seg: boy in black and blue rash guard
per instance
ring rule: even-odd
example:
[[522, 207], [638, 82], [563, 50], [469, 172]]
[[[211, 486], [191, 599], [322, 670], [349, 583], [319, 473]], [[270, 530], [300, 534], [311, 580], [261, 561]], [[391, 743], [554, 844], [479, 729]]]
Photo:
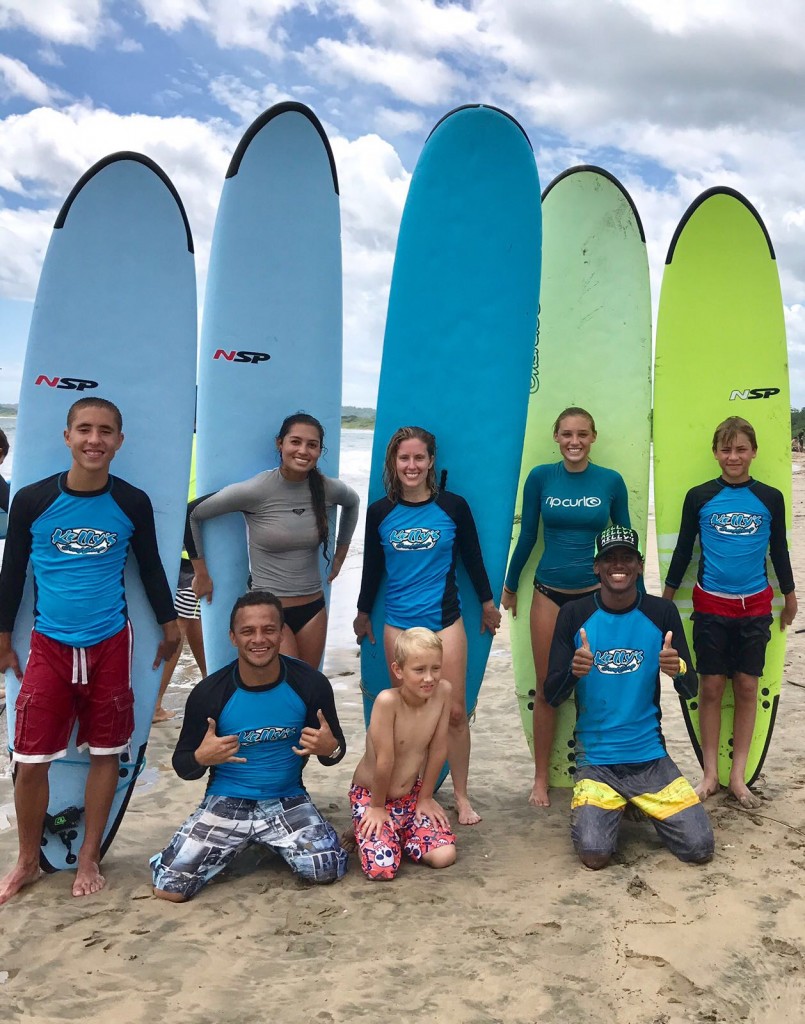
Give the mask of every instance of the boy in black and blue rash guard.
[[691, 558], [696, 537], [700, 539], [701, 553], [693, 595], [693, 640], [702, 685], [699, 714], [704, 775], [696, 791], [702, 800], [718, 791], [718, 756], [722, 699], [728, 675], [732, 677], [735, 702], [732, 760], [729, 789], [745, 808], [757, 808], [762, 801], [746, 786], [746, 765], [755, 723], [758, 681], [764, 670], [766, 648], [771, 634], [773, 589], [768, 580], [766, 556], [770, 556], [784, 599], [779, 628], [789, 626], [796, 615], [797, 603], [786, 537], [785, 503], [781, 491], [750, 478], [749, 470], [758, 450], [755, 429], [743, 418], [731, 417], [716, 427], [711, 448], [721, 468], [721, 477], [693, 488], [686, 494], [678, 538], [665, 583], [664, 597], [672, 599], [680, 586]]
[[[165, 637], [158, 646], [154, 667], [171, 656], [180, 639], [172, 597], [159, 556], [152, 507], [146, 493], [109, 474], [109, 465], [124, 441], [121, 413], [114, 404], [103, 399], [85, 398], [70, 408], [64, 437], [73, 459], [69, 470], [20, 489], [12, 503], [0, 583], [0, 672], [10, 669], [22, 680], [16, 711], [13, 758], [16, 765], [15, 794], [19, 834], [18, 864], [0, 883], [0, 905], [39, 877], [39, 849], [48, 798], [49, 762], [65, 756], [74, 723], [78, 719], [77, 746], [89, 751], [90, 762], [85, 791], [85, 837], [78, 856], [73, 896], [91, 895], [105, 885], [99, 869], [101, 841], [118, 782], [119, 754], [127, 749], [134, 724], [131, 678], [132, 629], [128, 621], [123, 573], [130, 549], [135, 553], [144, 589]], [[34, 582], [34, 625], [24, 678], [11, 639], [30, 561]]]
[[309, 881], [326, 884], [344, 876], [347, 858], [334, 830], [313, 805], [303, 785], [302, 773], [309, 756], [315, 755], [323, 765], [334, 765], [342, 759], [346, 748], [329, 680], [305, 662], [279, 654], [284, 618], [280, 599], [265, 591], [254, 591], [238, 599], [232, 610], [230, 635], [239, 659], [198, 683], [188, 698], [183, 725], [173, 758], [174, 770], [184, 779], [201, 779], [209, 769], [210, 777], [202, 804], [181, 826], [163, 852], [151, 858], [155, 896], [174, 903], [189, 900], [252, 842], [267, 847], [282, 857], [297, 874]]
[[575, 691], [577, 709], [576, 736], [576, 771], [571, 814], [571, 832], [574, 845], [584, 865], [595, 870], [606, 866], [615, 851], [620, 821], [629, 802], [648, 815], [664, 844], [682, 861], [701, 863], [713, 857], [714, 840], [708, 817], [697, 795], [667, 753], [661, 728], [660, 673], [672, 676], [676, 690], [685, 697], [696, 696], [697, 684], [678, 611], [671, 602], [639, 592], [637, 582], [643, 570], [636, 531], [615, 525], [597, 535], [594, 568], [602, 589], [562, 607], [557, 618], [545, 688], [545, 699], [556, 708]]

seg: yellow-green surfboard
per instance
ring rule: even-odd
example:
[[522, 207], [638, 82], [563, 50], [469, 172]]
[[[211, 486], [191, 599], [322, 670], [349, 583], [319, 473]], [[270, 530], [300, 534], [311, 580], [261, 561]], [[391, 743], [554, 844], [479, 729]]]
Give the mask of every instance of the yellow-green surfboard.
[[[553, 438], [553, 424], [559, 412], [570, 405], [586, 408], [596, 420], [598, 438], [592, 449], [592, 461], [620, 472], [628, 487], [631, 521], [644, 541], [646, 533], [650, 438], [651, 370], [651, 313], [648, 262], [642, 225], [635, 206], [623, 186], [609, 173], [595, 166], [578, 166], [558, 175], [543, 192], [543, 255], [538, 332], [511, 550], [519, 536], [523, 484], [533, 466], [560, 460]], [[517, 618], [510, 618], [515, 685], [525, 735], [533, 754], [533, 703], [536, 685], [529, 622], [535, 570], [543, 549], [541, 526], [538, 541], [520, 577]], [[575, 705], [571, 698], [559, 710], [550, 764], [550, 785], [571, 786], [575, 769], [574, 741]]]
[[[689, 488], [720, 475], [711, 447], [715, 426], [731, 415], [743, 416], [755, 427], [759, 449], [751, 476], [781, 490], [785, 498], [787, 523], [791, 522], [790, 401], [784, 314], [775, 254], [769, 235], [757, 211], [742, 195], [728, 188], [713, 188], [702, 194], [685, 213], [670, 244], [663, 278], [657, 325], [654, 412], [654, 491], [661, 580], [665, 577], [678, 535], [683, 500]], [[759, 687], [757, 720], [747, 768], [747, 783], [756, 780], [769, 746], [778, 705], [785, 652], [785, 636], [775, 622]], [[732, 752], [733, 695], [729, 682], [723, 705], [719, 765], [720, 782], [728, 783]], [[698, 544], [676, 599], [692, 650], [691, 595], [699, 560]], [[681, 702], [691, 739], [700, 760], [698, 701]], [[777, 619], [782, 602], [770, 562], [769, 578], [776, 590], [774, 610]]]

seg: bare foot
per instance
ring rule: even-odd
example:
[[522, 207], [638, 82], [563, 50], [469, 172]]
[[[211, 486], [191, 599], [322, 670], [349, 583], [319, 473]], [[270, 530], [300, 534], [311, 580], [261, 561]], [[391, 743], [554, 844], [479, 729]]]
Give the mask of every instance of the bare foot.
[[740, 783], [730, 781], [729, 793], [735, 798], [742, 808], [750, 810], [754, 810], [761, 807], [763, 801], [758, 795], [754, 793], [742, 782]]
[[701, 802], [705, 802], [707, 798], [718, 793], [720, 789], [720, 785], [717, 778], [709, 778], [706, 775], [694, 789], [694, 791], [699, 798]]
[[168, 710], [161, 707], [155, 709], [152, 720], [152, 723], [161, 723], [172, 719], [176, 716], [176, 712], [172, 710]]
[[22, 864], [18, 862], [14, 869], [0, 880], [0, 905], [5, 904], [24, 887], [37, 881], [42, 874], [38, 864], [32, 865]]
[[469, 826], [479, 823], [482, 819], [480, 815], [473, 809], [468, 799], [460, 800], [456, 799], [456, 808], [459, 824]]
[[534, 782], [528, 801], [531, 806], [538, 807], [548, 807], [552, 805], [549, 797], [547, 783], [540, 780]]
[[105, 878], [100, 872], [98, 863], [92, 860], [83, 861], [79, 858], [77, 873], [72, 888], [72, 896], [79, 897], [94, 894], [105, 887]]

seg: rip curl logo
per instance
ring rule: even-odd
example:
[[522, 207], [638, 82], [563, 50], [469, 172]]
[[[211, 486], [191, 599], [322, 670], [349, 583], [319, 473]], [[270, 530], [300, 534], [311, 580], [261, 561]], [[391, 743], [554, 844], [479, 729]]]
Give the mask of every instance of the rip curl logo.
[[546, 496], [545, 501], [546, 506], [550, 508], [562, 507], [565, 508], [598, 508], [601, 504], [601, 499], [596, 496], [585, 496], [574, 499], [567, 498], [563, 499], [551, 496]]
[[408, 528], [410, 529], [392, 530], [389, 536], [389, 541], [394, 550], [400, 551], [429, 550], [436, 546], [441, 534], [441, 530], [421, 528]]
[[601, 673], [607, 675], [619, 675], [634, 672], [641, 666], [644, 659], [644, 654], [643, 650], [623, 649], [614, 649], [607, 651], [596, 651], [594, 659], [594, 667]]
[[292, 727], [260, 727], [262, 728], [241, 731], [238, 735], [238, 739], [241, 746], [273, 742], [285, 741], [299, 738], [299, 730]]
[[710, 525], [720, 534], [734, 536], [749, 536], [755, 534], [763, 524], [763, 516], [759, 514], [728, 512], [730, 513], [713, 514], [710, 518]]
[[51, 542], [60, 552], [71, 555], [98, 555], [106, 553], [118, 541], [118, 534], [89, 528], [75, 528], [73, 529], [56, 529], [52, 535]]

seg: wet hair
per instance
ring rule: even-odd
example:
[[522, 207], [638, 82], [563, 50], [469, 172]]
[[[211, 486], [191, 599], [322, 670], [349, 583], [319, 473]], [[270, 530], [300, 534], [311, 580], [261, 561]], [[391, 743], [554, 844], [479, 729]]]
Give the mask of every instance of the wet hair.
[[594, 418], [588, 411], [580, 407], [568, 407], [561, 412], [554, 423], [553, 430], [554, 435], [558, 433], [562, 420], [572, 416], [580, 416], [586, 418], [589, 422], [591, 430], [593, 434], [597, 434]]
[[384, 463], [383, 474], [383, 482], [387, 495], [391, 501], [396, 503], [401, 498], [402, 488], [397, 474], [396, 463], [397, 452], [400, 446], [404, 441], [413, 439], [418, 440], [425, 444], [428, 454], [433, 461], [428, 471], [426, 482], [432, 497], [438, 493], [435, 468], [436, 440], [433, 434], [421, 427], [415, 426], [405, 426], [398, 429], [392, 436], [387, 446]]
[[[329, 522], [326, 509], [324, 477], [316, 466], [307, 473], [307, 478], [320, 542], [325, 559], [329, 565], [330, 560], [328, 552], [329, 532]], [[322, 454], [325, 450], [324, 443], [324, 428], [320, 421], [311, 415], [303, 412], [298, 412], [286, 417], [283, 421], [275, 439], [278, 448], [286, 436], [294, 425], [301, 424], [313, 427], [318, 431]]]
[[108, 400], [97, 397], [86, 397], [80, 399], [73, 403], [68, 411], [67, 418], [67, 429], [71, 428], [76, 417], [85, 409], [93, 407], [101, 408], [112, 414], [116, 422], [117, 430], [122, 433], [122, 415], [119, 408], [115, 404]]
[[715, 454], [720, 445], [733, 443], [739, 433], [744, 433], [749, 440], [753, 451], [757, 451], [757, 440], [754, 428], [746, 419], [738, 416], [733, 416], [726, 419], [717, 426], [713, 436], [712, 449]]
[[7, 437], [4, 431], [0, 428], [0, 455], [4, 457], [8, 454], [10, 447]]
[[414, 627], [402, 631], [396, 638], [394, 644], [394, 661], [401, 669], [415, 651], [425, 650], [442, 652], [443, 646], [441, 638], [429, 629], [422, 627]]
[[234, 626], [237, 612], [244, 607], [263, 606], [270, 606], [275, 608], [278, 612], [281, 628], [284, 624], [284, 614], [282, 605], [280, 599], [268, 591], [254, 590], [244, 594], [238, 598], [233, 606], [230, 617], [230, 632], [234, 632]]

